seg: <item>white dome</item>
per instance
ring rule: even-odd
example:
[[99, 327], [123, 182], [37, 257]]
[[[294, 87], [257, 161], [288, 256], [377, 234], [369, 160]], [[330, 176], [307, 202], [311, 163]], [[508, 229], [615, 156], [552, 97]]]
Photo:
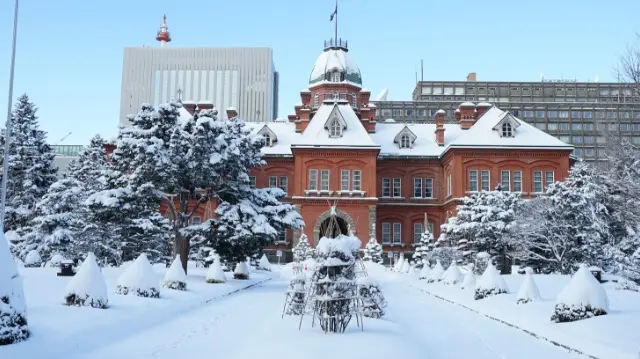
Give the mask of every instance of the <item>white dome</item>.
[[[324, 50], [316, 60], [311, 73], [308, 85], [312, 86], [323, 81], [338, 82], [346, 82], [361, 87], [362, 83], [361, 74], [358, 66], [354, 60], [349, 55], [345, 48], [339, 46], [335, 47], [329, 47]], [[340, 73], [340, 81], [336, 81], [331, 75], [335, 72]]]

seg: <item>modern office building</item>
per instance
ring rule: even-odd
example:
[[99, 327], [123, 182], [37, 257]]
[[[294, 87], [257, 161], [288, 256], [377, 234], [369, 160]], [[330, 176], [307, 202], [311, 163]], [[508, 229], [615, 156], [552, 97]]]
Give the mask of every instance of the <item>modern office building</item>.
[[68, 166], [70, 161], [79, 156], [80, 151], [82, 151], [85, 146], [81, 145], [51, 145], [53, 152], [55, 153], [54, 164], [58, 169], [58, 177], [61, 179]]
[[[160, 43], [161, 47], [128, 47], [124, 49], [124, 56], [121, 95], [120, 123], [127, 123], [127, 115], [137, 113], [142, 103], [150, 103], [156, 105], [173, 100], [180, 100], [184, 103], [193, 102], [214, 104], [216, 108], [223, 110], [230, 107], [234, 107], [244, 114], [244, 119], [251, 122], [270, 121], [277, 117], [278, 77], [273, 60], [273, 52], [271, 48], [260, 48], [238, 47], [229, 48], [207, 47], [169, 47], [164, 45], [172, 40], [167, 28], [166, 16], [156, 38]], [[225, 116], [225, 111], [220, 111], [221, 116]]]
[[467, 81], [419, 81], [414, 89], [412, 101], [377, 101], [377, 117], [382, 120], [391, 118], [398, 122], [432, 122], [435, 114], [440, 109], [446, 110], [448, 122], [455, 123], [454, 112], [461, 101], [480, 102], [489, 102], [565, 142], [573, 144], [575, 148], [574, 156], [590, 161], [604, 160], [607, 135], [613, 133], [629, 137], [633, 143], [640, 144], [640, 96], [626, 83], [582, 82], [566, 80], [542, 80], [538, 82], [499, 82], [477, 81], [475, 72], [467, 75]]

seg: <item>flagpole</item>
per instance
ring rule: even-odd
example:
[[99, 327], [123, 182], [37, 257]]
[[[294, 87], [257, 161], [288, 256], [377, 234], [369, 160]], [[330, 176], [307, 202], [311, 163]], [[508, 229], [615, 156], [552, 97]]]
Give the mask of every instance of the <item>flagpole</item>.
[[335, 46], [338, 46], [338, 0], [336, 0], [335, 15], [335, 28], [334, 32], [335, 40]]

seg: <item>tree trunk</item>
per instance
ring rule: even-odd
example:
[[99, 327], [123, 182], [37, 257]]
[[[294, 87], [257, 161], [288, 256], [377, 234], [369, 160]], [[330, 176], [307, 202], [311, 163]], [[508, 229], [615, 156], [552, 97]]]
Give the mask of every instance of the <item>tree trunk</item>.
[[177, 232], [175, 242], [174, 255], [180, 255], [181, 263], [186, 274], [187, 272], [187, 265], [189, 257], [190, 247], [190, 241], [178, 233]]

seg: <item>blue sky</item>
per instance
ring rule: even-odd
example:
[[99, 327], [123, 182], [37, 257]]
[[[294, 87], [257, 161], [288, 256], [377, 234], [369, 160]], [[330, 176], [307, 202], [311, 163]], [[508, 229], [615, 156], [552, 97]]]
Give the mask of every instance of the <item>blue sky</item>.
[[[14, 96], [27, 92], [40, 109], [41, 127], [49, 132], [50, 142], [55, 143], [69, 132], [73, 132], [63, 144], [86, 144], [93, 134], [100, 133], [107, 137], [116, 136], [119, 110], [123, 46], [157, 46], [154, 37], [165, 12], [174, 41], [168, 46], [268, 46], [273, 48], [276, 67], [280, 73], [280, 117], [288, 114], [299, 101], [299, 90], [305, 87], [313, 63], [322, 49], [323, 40], [333, 36], [333, 26], [328, 19], [334, 7], [334, 0], [244, 0], [222, 1], [187, 0], [55, 0], [21, 0]], [[546, 78], [576, 78], [585, 82], [599, 76], [600, 81], [614, 81], [613, 68], [627, 43], [635, 42], [635, 33], [640, 31], [637, 16], [640, 11], [640, 0], [548, 0], [526, 1], [500, 0], [475, 1], [375, 0], [341, 0], [339, 14], [339, 35], [349, 41], [350, 53], [360, 66], [364, 84], [375, 95], [385, 87], [389, 88], [389, 100], [410, 100], [420, 59], [424, 59], [424, 78], [430, 80], [463, 80], [468, 72], [478, 72], [478, 80], [538, 81], [542, 72]], [[3, 123], [6, 106], [13, 7], [13, 0], [0, 1], [0, 108]]]

